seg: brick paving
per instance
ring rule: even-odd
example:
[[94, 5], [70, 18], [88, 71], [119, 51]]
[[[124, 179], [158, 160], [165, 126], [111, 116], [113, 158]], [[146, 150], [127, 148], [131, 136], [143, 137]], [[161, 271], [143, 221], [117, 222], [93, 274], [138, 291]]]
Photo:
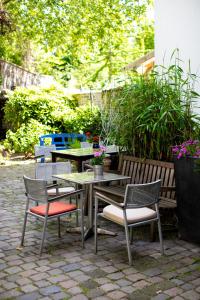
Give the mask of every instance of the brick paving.
[[160, 255], [158, 241], [150, 243], [148, 239], [147, 229], [137, 230], [132, 248], [134, 263], [132, 267], [128, 266], [128, 261], [123, 231], [118, 227], [111, 228], [108, 222], [104, 225], [119, 232], [117, 237], [100, 236], [99, 241], [99, 253], [95, 255], [93, 249], [93, 238], [87, 239], [84, 250], [81, 247], [79, 234], [66, 233], [65, 229], [67, 225], [66, 220], [62, 224], [62, 238], [57, 238], [57, 224], [53, 221], [49, 224], [47, 238], [43, 256], [39, 259], [38, 254], [42, 226], [38, 220], [29, 218], [25, 239], [25, 246], [22, 250], [18, 250], [22, 226], [25, 203], [24, 189], [22, 178], [23, 174], [34, 176], [34, 163], [24, 163], [19, 165], [5, 166], [0, 166], [0, 291], [0, 299], [34, 300], [63, 299], [81, 300], [90, 299], [104, 300], [108, 299], [152, 299], [156, 300], [171, 299], [190, 299], [195, 300], [200, 299], [200, 246], [177, 239], [175, 234], [164, 235], [165, 257]]

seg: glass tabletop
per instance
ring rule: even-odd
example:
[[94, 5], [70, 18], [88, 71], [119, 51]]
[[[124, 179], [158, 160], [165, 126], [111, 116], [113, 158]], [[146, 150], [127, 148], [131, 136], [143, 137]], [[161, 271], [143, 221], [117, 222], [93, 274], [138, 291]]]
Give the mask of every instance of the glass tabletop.
[[123, 180], [130, 179], [130, 177], [128, 176], [124, 176], [119, 174], [109, 173], [104, 172], [103, 176], [94, 177], [94, 172], [82, 172], [80, 173], [61, 174], [56, 175], [52, 176], [55, 178], [72, 182], [83, 185], [85, 184], [89, 184], [101, 182], [106, 182], [118, 180]]

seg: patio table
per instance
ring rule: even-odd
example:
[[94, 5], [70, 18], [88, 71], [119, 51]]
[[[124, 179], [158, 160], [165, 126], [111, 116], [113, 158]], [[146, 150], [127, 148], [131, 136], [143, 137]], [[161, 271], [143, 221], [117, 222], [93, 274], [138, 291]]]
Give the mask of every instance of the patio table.
[[[78, 148], [80, 149], [75, 149], [59, 150], [51, 151], [52, 157], [52, 162], [56, 162], [56, 160], [58, 157], [70, 160], [73, 160], [77, 162], [78, 172], [82, 172], [82, 162], [94, 157], [94, 150], [91, 148]], [[107, 146], [106, 149], [106, 154], [114, 154], [118, 153], [118, 147], [116, 146]]]
[[95, 177], [94, 176], [94, 172], [78, 172], [80, 173], [62, 174], [54, 175], [55, 178], [75, 183], [81, 185], [86, 188], [87, 184], [89, 188], [88, 203], [88, 216], [87, 229], [85, 235], [85, 240], [93, 234], [93, 188], [94, 184], [105, 182], [108, 182], [122, 180], [127, 180], [131, 178], [129, 176], [125, 176], [118, 174], [112, 173], [108, 173], [104, 172], [103, 176]]

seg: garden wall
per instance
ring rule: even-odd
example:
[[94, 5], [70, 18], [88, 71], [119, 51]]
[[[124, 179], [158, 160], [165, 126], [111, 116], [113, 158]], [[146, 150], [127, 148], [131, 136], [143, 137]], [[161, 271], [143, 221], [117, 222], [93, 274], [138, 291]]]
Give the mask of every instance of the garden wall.
[[26, 87], [32, 85], [38, 85], [40, 82], [40, 76], [37, 74], [30, 72], [26, 70], [21, 67], [11, 63], [9, 63], [3, 60], [0, 60], [0, 89], [3, 90], [7, 89], [11, 89], [15, 86], [19, 86]]

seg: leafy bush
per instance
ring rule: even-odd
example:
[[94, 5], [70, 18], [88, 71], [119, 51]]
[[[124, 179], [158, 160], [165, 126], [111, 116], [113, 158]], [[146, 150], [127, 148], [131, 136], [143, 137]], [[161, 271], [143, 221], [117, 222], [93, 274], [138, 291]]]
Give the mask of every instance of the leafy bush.
[[37, 143], [40, 135], [44, 134], [44, 132], [65, 132], [69, 133], [74, 132], [76, 133], [90, 131], [97, 135], [100, 131], [100, 118], [99, 109], [94, 107], [93, 109], [88, 105], [77, 107], [77, 101], [66, 97], [63, 90], [54, 87], [47, 89], [36, 88], [27, 89], [25, 88], [17, 88], [14, 92], [10, 92], [9, 99], [6, 103], [4, 110], [5, 110], [5, 121], [9, 129], [7, 132], [7, 137], [5, 143], [6, 147], [17, 152], [33, 153], [33, 145]]
[[34, 145], [35, 145], [39, 143], [39, 136], [48, 133], [52, 132], [52, 131], [51, 127], [44, 125], [33, 119], [32, 119], [26, 124], [22, 124], [20, 128], [15, 132], [14, 132], [10, 130], [7, 131], [6, 138], [4, 142], [4, 147], [9, 150], [17, 152], [23, 152], [27, 156], [32, 153], [34, 153]]
[[26, 124], [31, 119], [37, 119], [40, 123], [52, 126], [54, 126], [54, 117], [56, 113], [60, 113], [64, 114], [68, 112], [68, 107], [76, 107], [78, 101], [69, 99], [65, 94], [63, 89], [59, 89], [52, 86], [51, 88], [40, 88], [36, 87], [28, 88], [17, 88], [14, 92], [10, 92], [9, 99], [6, 103], [4, 110], [5, 114], [5, 121], [7, 125], [10, 129], [15, 131], [20, 128], [21, 124]]
[[56, 110], [52, 113], [52, 117], [54, 121], [54, 126], [58, 128], [59, 128], [60, 131], [65, 132], [85, 132], [89, 131], [95, 134], [99, 134], [101, 129], [101, 125], [100, 114], [98, 107], [94, 107], [92, 108], [88, 105], [82, 105], [84, 106], [77, 107], [74, 109], [67, 108], [65, 111], [56, 111]]

